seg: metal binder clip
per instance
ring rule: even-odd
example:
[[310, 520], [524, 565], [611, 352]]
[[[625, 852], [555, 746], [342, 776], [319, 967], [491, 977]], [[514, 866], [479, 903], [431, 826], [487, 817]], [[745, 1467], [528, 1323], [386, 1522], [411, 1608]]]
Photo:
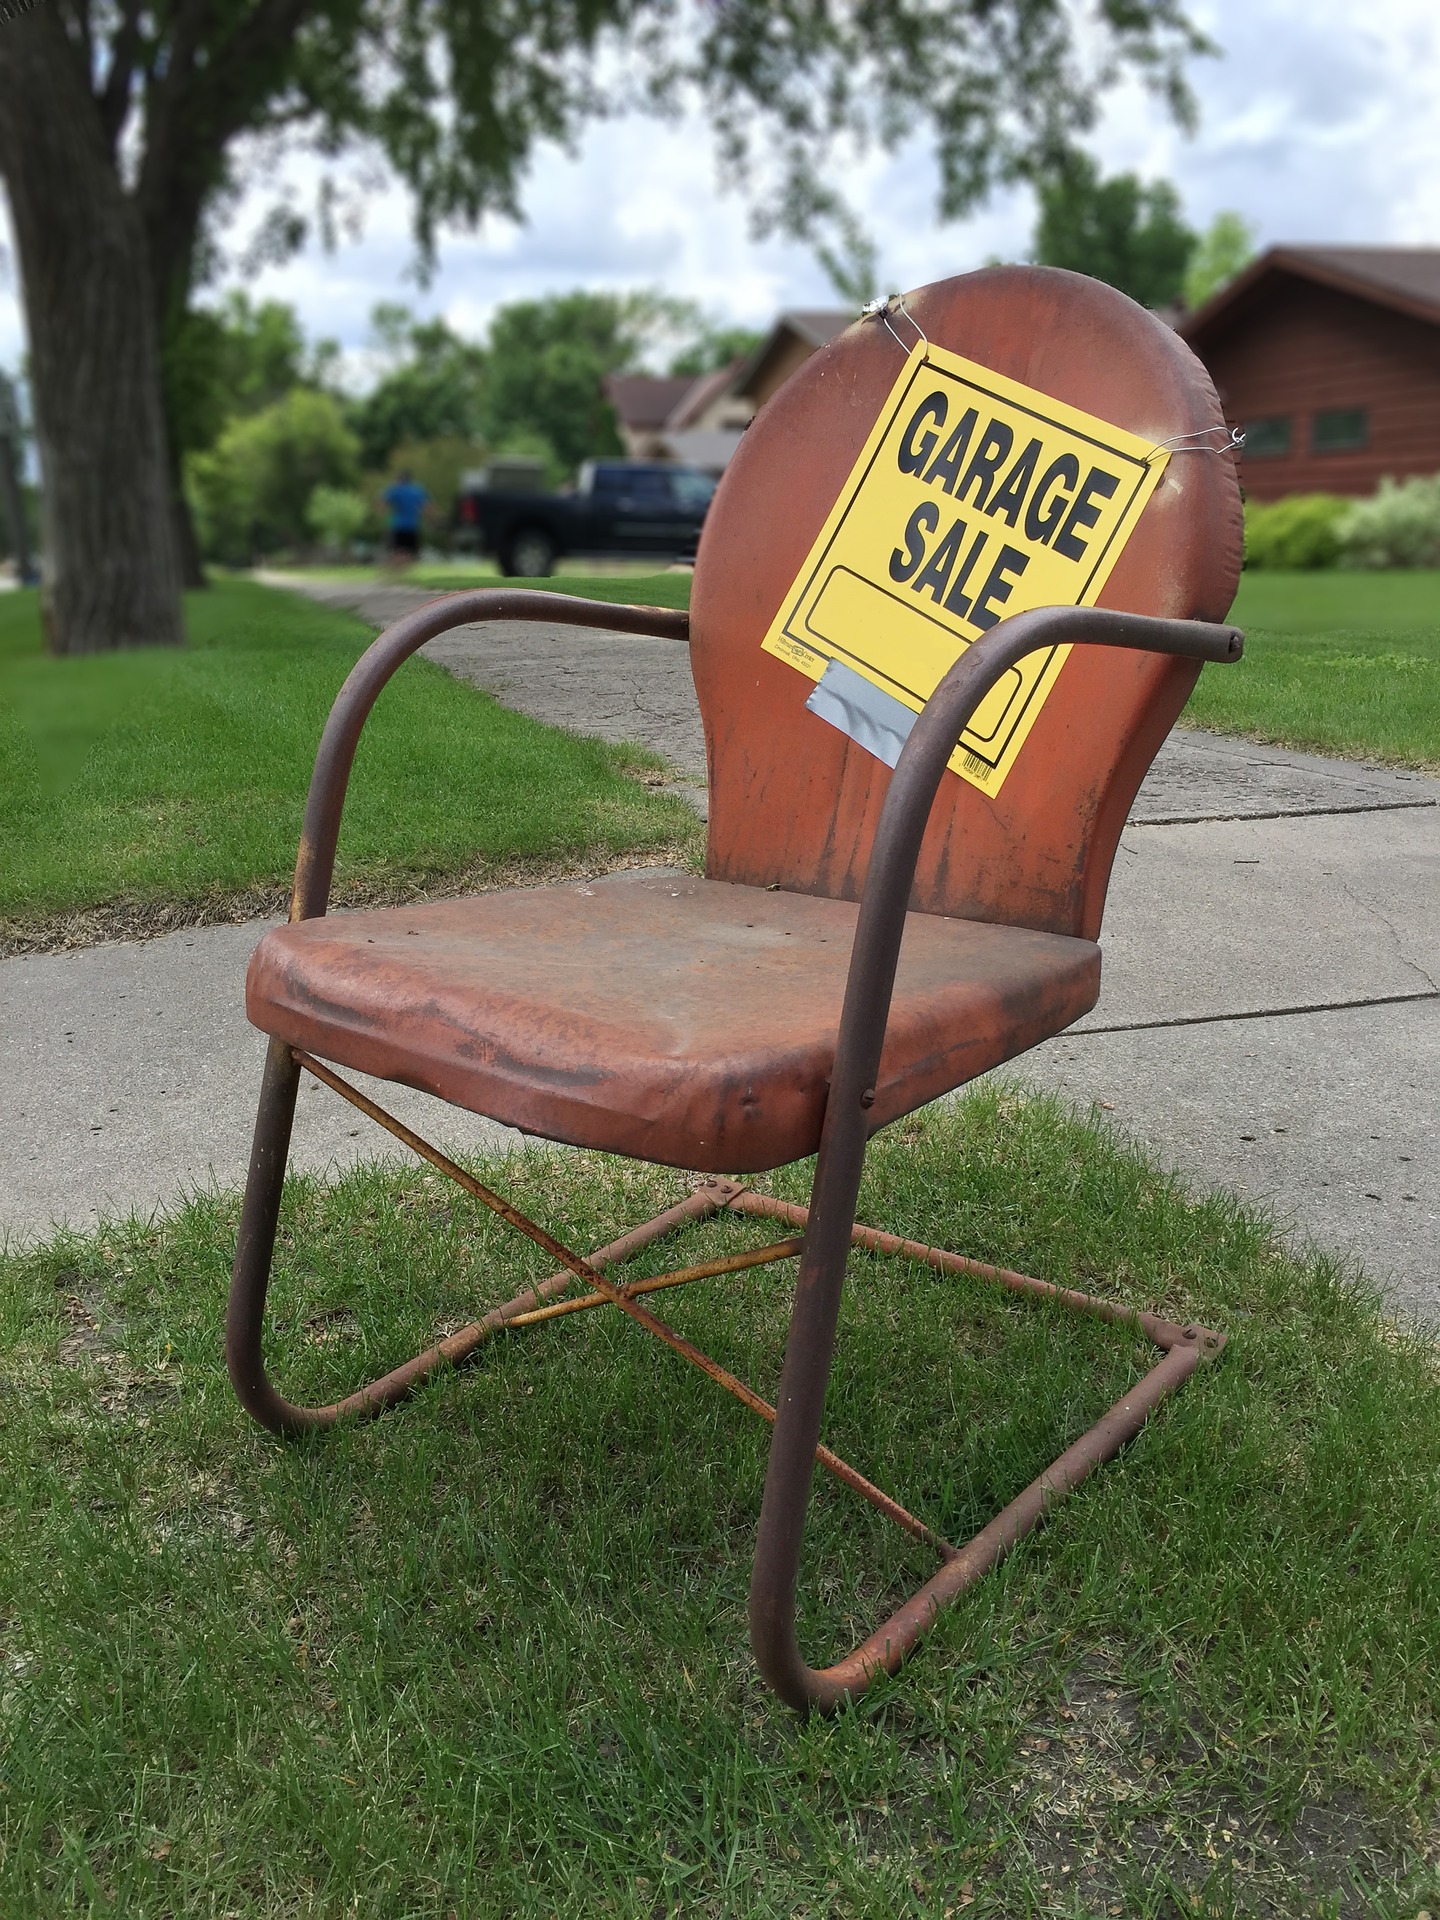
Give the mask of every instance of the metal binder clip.
[[918, 322], [905, 306], [903, 295], [897, 293], [886, 296], [879, 296], [861, 307], [861, 316], [865, 318], [881, 317], [887, 330], [907, 355], [914, 349], [907, 346], [891, 324], [889, 315], [893, 304], [896, 311], [908, 321], [918, 337], [917, 344], [922, 343], [928, 350], [929, 340]]
[[[1221, 454], [1242, 450], [1246, 434], [1240, 429], [1217, 425], [1212, 427], [1174, 436], [1154, 446], [1146, 457], [1148, 461], [1161, 452], [1207, 452]], [[1211, 438], [1214, 434], [1223, 434], [1227, 437], [1217, 445]]]

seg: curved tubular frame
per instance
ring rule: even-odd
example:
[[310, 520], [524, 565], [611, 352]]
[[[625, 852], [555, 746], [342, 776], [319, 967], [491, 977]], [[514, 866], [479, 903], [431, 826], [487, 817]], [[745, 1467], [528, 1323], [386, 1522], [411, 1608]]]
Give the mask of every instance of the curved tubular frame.
[[[372, 1414], [404, 1397], [429, 1373], [464, 1359], [490, 1332], [569, 1286], [576, 1268], [570, 1267], [404, 1366], [328, 1407], [305, 1407], [290, 1402], [270, 1383], [263, 1362], [263, 1319], [301, 1067], [288, 1045], [273, 1039], [267, 1052], [227, 1308], [226, 1363], [238, 1398], [251, 1416], [274, 1432], [291, 1435], [332, 1424], [346, 1414]], [[337, 694], [320, 739], [307, 799], [289, 910], [291, 922], [323, 916], [327, 910], [345, 797], [359, 736], [378, 696], [398, 668], [426, 642], [457, 626], [498, 619], [539, 620], [688, 640], [689, 614], [523, 590], [488, 589], [440, 597], [392, 624], [366, 649]], [[592, 1270], [623, 1261], [652, 1240], [719, 1205], [698, 1200], [671, 1210], [577, 1265]], [[568, 1261], [576, 1258], [551, 1241], [547, 1250]], [[595, 1271], [586, 1272], [596, 1286], [615, 1292]], [[511, 1208], [512, 1225], [524, 1219]]]
[[[718, 1180], [586, 1258], [571, 1251], [318, 1061], [272, 1039], [263, 1081], [227, 1313], [226, 1358], [237, 1395], [254, 1419], [288, 1436], [381, 1412], [434, 1372], [466, 1360], [492, 1333], [608, 1301], [774, 1424], [750, 1593], [751, 1642], [765, 1679], [796, 1709], [831, 1710], [901, 1664], [941, 1609], [993, 1567], [1054, 1502], [1136, 1433], [1152, 1409], [1224, 1344], [1223, 1337], [854, 1224], [855, 1208], [906, 913], [923, 835], [946, 764], [971, 716], [999, 677], [1026, 654], [1060, 644], [1108, 645], [1221, 662], [1239, 658], [1243, 640], [1237, 629], [1083, 608], [1048, 608], [1001, 621], [950, 670], [918, 718], [895, 769], [880, 818], [858, 918], [810, 1208], [797, 1207]], [[1150, 1373], [962, 1549], [953, 1548], [818, 1442], [850, 1245], [909, 1257], [1138, 1329], [1163, 1351]], [[263, 1362], [263, 1320], [282, 1189], [302, 1065], [560, 1261], [561, 1271], [341, 1401], [317, 1408], [290, 1403], [270, 1383]], [[292, 922], [327, 911], [343, 805], [358, 738], [375, 700], [396, 669], [428, 640], [457, 625], [492, 619], [531, 619], [688, 640], [688, 614], [501, 589], [442, 597], [392, 625], [364, 653], [338, 694], [321, 738], [307, 803], [290, 910]], [[810, 1668], [799, 1653], [795, 1627], [798, 1568], [816, 1462], [942, 1554], [942, 1568], [845, 1658], [825, 1669]], [[799, 1249], [801, 1260], [777, 1406], [772, 1408], [639, 1303], [638, 1294], [788, 1257]], [[626, 1286], [604, 1274], [662, 1236], [723, 1208], [786, 1222], [805, 1236]], [[558, 1299], [578, 1278], [593, 1290], [581, 1299]]]
[[[977, 1553], [983, 1534], [846, 1658], [827, 1669], [812, 1669], [800, 1655], [794, 1626], [801, 1546], [869, 1125], [906, 913], [922, 839], [942, 775], [968, 721], [1001, 674], [1031, 652], [1061, 644], [1107, 645], [1228, 663], [1239, 658], [1244, 640], [1238, 629], [1085, 608], [1045, 608], [1022, 613], [999, 623], [951, 668], [927, 703], [901, 752], [878, 823], [857, 924], [786, 1352], [758, 1535], [749, 1609], [752, 1645], [760, 1668], [776, 1691], [798, 1709], [831, 1708], [864, 1690], [879, 1669], [895, 1671], [938, 1611], [1000, 1556]], [[1167, 1355], [1163, 1395], [1198, 1362], [1194, 1347]], [[1076, 1482], [1066, 1456], [1052, 1468], [1055, 1493]], [[1035, 1510], [1013, 1536], [1033, 1525], [1051, 1492], [1037, 1483]]]
[[380, 692], [401, 664], [431, 639], [457, 626], [504, 618], [593, 627], [688, 641], [689, 613], [589, 600], [530, 590], [486, 589], [440, 597], [390, 625], [367, 649], [341, 687], [322, 733], [309, 790], [288, 917], [293, 921], [323, 916], [328, 904], [341, 817], [354, 754], [363, 726]]

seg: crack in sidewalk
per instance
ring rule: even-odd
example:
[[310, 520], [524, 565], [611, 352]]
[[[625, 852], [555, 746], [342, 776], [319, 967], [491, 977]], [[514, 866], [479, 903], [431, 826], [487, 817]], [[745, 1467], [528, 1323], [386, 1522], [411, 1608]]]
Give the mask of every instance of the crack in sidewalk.
[[1440, 994], [1440, 984], [1419, 961], [1413, 959], [1403, 946], [1401, 936], [1393, 922], [1379, 907], [1359, 896], [1348, 882], [1341, 881], [1341, 890], [1362, 912], [1370, 915], [1382, 925], [1390, 935], [1397, 956], [1402, 963], [1424, 980], [1432, 991]]
[[[1182, 1015], [1102, 1025], [1070, 1027], [1059, 1037], [1076, 1038], [1238, 1021], [1260, 1020], [1440, 1000], [1440, 988], [1432, 985], [1432, 990], [1353, 999], [1191, 1015]], [[1430, 977], [1417, 967], [1423, 978]]]
[[1440, 807], [1440, 801], [1429, 799], [1404, 799], [1318, 807], [1301, 807], [1261, 811], [1188, 815], [1182, 814], [1148, 817], [1132, 815], [1126, 821], [1127, 828], [1164, 827], [1185, 824], [1215, 824], [1286, 819], [1308, 819], [1400, 810], [1411, 810]]

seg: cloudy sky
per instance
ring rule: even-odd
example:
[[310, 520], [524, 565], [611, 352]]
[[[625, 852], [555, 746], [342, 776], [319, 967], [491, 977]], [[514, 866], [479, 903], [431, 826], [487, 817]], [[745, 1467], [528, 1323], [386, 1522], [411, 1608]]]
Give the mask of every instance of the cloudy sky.
[[[1224, 53], [1193, 65], [1202, 123], [1194, 139], [1180, 135], [1138, 87], [1115, 93], [1091, 144], [1107, 171], [1130, 169], [1175, 180], [1193, 226], [1230, 207], [1252, 220], [1262, 242], [1440, 244], [1440, 8], [1426, 0], [1192, 0], [1192, 14]], [[525, 225], [498, 222], [444, 238], [439, 274], [424, 292], [410, 279], [411, 246], [404, 198], [382, 190], [368, 204], [363, 235], [328, 254], [317, 248], [248, 282], [252, 292], [293, 302], [310, 334], [339, 339], [358, 378], [363, 376], [369, 312], [378, 300], [397, 298], [477, 335], [497, 303], [579, 285], [618, 288], [653, 285], [696, 299], [724, 319], [763, 326], [780, 307], [838, 304], [822, 271], [802, 247], [752, 241], [743, 204], [717, 191], [706, 128], [633, 120], [595, 127], [575, 157], [542, 150], [528, 175]], [[935, 177], [921, 141], [910, 150], [860, 166], [849, 182], [851, 197], [880, 248], [884, 284], [899, 289], [1028, 249], [1035, 212], [1028, 192], [1008, 193], [965, 222], [940, 227], [933, 216]], [[13, 364], [23, 339], [13, 280], [0, 288], [0, 363]], [[241, 209], [234, 239], [259, 215], [258, 203]]]

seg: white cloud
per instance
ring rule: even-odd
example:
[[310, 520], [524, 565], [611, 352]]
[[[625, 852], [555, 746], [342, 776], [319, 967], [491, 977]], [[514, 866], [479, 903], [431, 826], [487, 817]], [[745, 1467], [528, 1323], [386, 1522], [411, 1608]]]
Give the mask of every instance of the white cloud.
[[[1094, 138], [1106, 169], [1131, 168], [1175, 179], [1192, 222], [1203, 223], [1222, 207], [1236, 207], [1254, 221], [1263, 241], [1440, 244], [1440, 23], [1431, 0], [1269, 0], [1194, 0], [1197, 19], [1224, 49], [1223, 59], [1198, 61], [1192, 74], [1203, 112], [1198, 137], [1186, 140], [1139, 84], [1116, 93]], [[400, 299], [478, 335], [498, 303], [580, 285], [621, 288], [653, 284], [692, 298], [730, 320], [763, 326], [782, 305], [834, 305], [834, 293], [809, 250], [777, 240], [755, 242], [742, 201], [718, 192], [709, 133], [701, 122], [663, 123], [633, 118], [591, 128], [572, 157], [551, 149], [538, 154], [524, 188], [527, 222], [488, 221], [480, 232], [445, 235], [439, 272], [428, 290], [415, 286], [406, 200], [396, 188], [372, 196], [362, 238], [328, 255], [318, 248], [246, 279], [252, 293], [294, 302], [308, 332], [340, 339], [354, 368], [363, 369], [369, 311], [379, 299]], [[887, 285], [913, 285], [1028, 249], [1034, 203], [1026, 191], [1007, 192], [966, 222], [942, 228], [934, 219], [935, 175], [921, 138], [896, 156], [871, 155], [847, 169], [845, 186], [878, 244]], [[22, 339], [13, 287], [0, 286], [0, 362], [14, 364]], [[236, 221], [236, 245], [264, 208], [254, 195]], [[313, 187], [314, 169], [299, 163], [288, 169], [300, 191]]]
[[1440, 244], [1440, 24], [1431, 0], [1376, 0], [1362, 10], [1351, 0], [1270, 0], [1258, 7], [1241, 0], [1210, 0], [1195, 13], [1224, 54], [1197, 64], [1192, 75], [1202, 108], [1199, 136], [1188, 141], [1161, 117], [1137, 87], [1124, 88], [1106, 117], [1099, 144], [1106, 164], [1174, 178], [1193, 221], [1204, 222], [1222, 207], [1235, 207], [1256, 222], [1263, 242]]

